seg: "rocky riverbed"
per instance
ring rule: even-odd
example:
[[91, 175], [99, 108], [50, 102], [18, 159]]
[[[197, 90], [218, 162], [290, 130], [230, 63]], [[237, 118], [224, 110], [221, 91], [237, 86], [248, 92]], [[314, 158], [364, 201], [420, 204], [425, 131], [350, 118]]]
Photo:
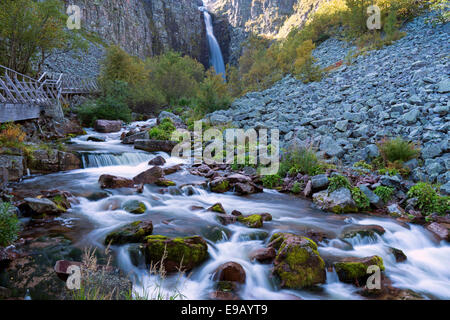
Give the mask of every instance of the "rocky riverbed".
[[[432, 216], [430, 220], [420, 215], [412, 216], [414, 205], [405, 203], [405, 193], [410, 185], [397, 177], [368, 174], [359, 176], [349, 171], [330, 170], [319, 176], [296, 176], [286, 180], [286, 185], [276, 190], [264, 188], [259, 177], [244, 170], [234, 170], [228, 165], [191, 165], [182, 159], [172, 157], [161, 151], [142, 151], [127, 143], [133, 135], [141, 135], [134, 143], [158, 146], [164, 143], [145, 139], [146, 130], [156, 125], [156, 119], [117, 128], [114, 123], [104, 123], [96, 130], [86, 129], [87, 134], [72, 139], [71, 149], [79, 153], [83, 160], [83, 169], [30, 177], [13, 186], [14, 203], [18, 208], [24, 228], [20, 241], [1, 251], [0, 291], [3, 298], [23, 298], [27, 293], [33, 299], [74, 299], [77, 295], [64, 289], [64, 265], [83, 263], [91, 285], [99, 285], [104, 292], [116, 287], [121, 293], [128, 290], [127, 281], [131, 281], [135, 297], [154, 298], [155, 287], [163, 297], [194, 299], [445, 299], [450, 297], [447, 268], [449, 253], [448, 235], [449, 215]], [[351, 196], [345, 200], [347, 188], [327, 193], [330, 181], [336, 175], [347, 177], [353, 185], [367, 186], [368, 195], [376, 184], [392, 187], [396, 192], [386, 204], [372, 196], [370, 207], [363, 211], [356, 209]], [[381, 271], [381, 289], [373, 291], [365, 286], [368, 276], [366, 268], [373, 265]], [[302, 194], [292, 194], [288, 185], [292, 179], [305, 182]], [[90, 247], [97, 247], [96, 268], [91, 267], [85, 250]], [[162, 262], [168, 274], [163, 277], [150, 267]], [[97, 279], [102, 270], [107, 270], [107, 286], [103, 287]], [[111, 298], [129, 299], [126, 293]]]

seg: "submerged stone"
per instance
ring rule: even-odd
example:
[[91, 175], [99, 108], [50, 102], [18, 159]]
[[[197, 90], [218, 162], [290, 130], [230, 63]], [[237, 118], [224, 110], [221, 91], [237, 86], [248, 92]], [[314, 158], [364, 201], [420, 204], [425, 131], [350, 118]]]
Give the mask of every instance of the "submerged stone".
[[144, 214], [147, 209], [144, 203], [137, 200], [130, 200], [126, 202], [125, 202], [122, 207], [124, 210], [130, 213], [137, 214]]

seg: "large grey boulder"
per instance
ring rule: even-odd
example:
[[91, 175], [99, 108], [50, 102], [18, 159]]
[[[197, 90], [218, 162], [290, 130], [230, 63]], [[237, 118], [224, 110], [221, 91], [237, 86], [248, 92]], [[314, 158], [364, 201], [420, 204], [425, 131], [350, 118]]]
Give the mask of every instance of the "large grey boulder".
[[48, 199], [44, 198], [40, 199], [36, 198], [25, 198], [24, 200], [34, 213], [41, 214], [49, 214], [54, 215], [62, 213], [66, 211], [61, 208], [57, 208], [59, 207], [52, 201]]
[[383, 202], [380, 198], [380, 197], [375, 194], [370, 188], [365, 185], [360, 185], [359, 187], [362, 192], [367, 196], [369, 200], [371, 205], [376, 206], [374, 207], [379, 208], [383, 207]]
[[149, 139], [149, 136], [148, 131], [144, 131], [132, 135], [130, 136], [126, 136], [122, 141], [123, 144], [135, 144], [133, 143], [137, 140], [144, 140]]
[[184, 126], [184, 123], [182, 119], [178, 116], [170, 112], [164, 111], [163, 111], [159, 114], [158, 119], [159, 124], [162, 120], [163, 120], [167, 118], [171, 120], [176, 127]]
[[327, 188], [329, 183], [329, 180], [326, 174], [322, 174], [314, 176], [311, 178], [312, 188], [315, 190], [319, 190]]
[[164, 140], [140, 139], [139, 139], [134, 141], [134, 148], [136, 149], [143, 150], [149, 152], [153, 152], [162, 151], [167, 153], [171, 153], [173, 149], [177, 144], [178, 143], [174, 141]]
[[98, 132], [103, 133], [108, 133], [117, 132], [121, 130], [122, 125], [122, 121], [120, 120], [97, 120], [94, 125], [94, 129]]
[[356, 204], [352, 198], [350, 190], [346, 188], [341, 188], [329, 194], [327, 190], [323, 191], [313, 194], [313, 202], [321, 209], [326, 211], [330, 211], [336, 213], [342, 213], [359, 212]]
[[8, 155], [0, 155], [0, 168], [4, 168], [7, 172], [8, 179], [11, 181], [17, 181], [21, 179], [24, 174], [25, 169], [24, 168], [24, 159], [22, 156]]
[[226, 116], [218, 114], [212, 114], [210, 117], [210, 121], [211, 125], [224, 125], [232, 121], [232, 119]]
[[438, 90], [436, 90], [440, 93], [446, 93], [450, 92], [450, 79], [445, 79], [438, 83]]

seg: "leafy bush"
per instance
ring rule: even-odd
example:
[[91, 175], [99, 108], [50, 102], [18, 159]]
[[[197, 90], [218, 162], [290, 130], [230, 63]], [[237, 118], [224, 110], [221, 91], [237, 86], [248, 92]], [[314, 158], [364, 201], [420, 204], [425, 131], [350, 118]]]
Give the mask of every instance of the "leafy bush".
[[418, 157], [420, 150], [416, 145], [411, 142], [409, 142], [400, 137], [393, 139], [384, 139], [377, 144], [381, 155], [385, 162], [386, 163], [390, 162], [393, 163], [397, 161], [405, 162], [417, 157]]
[[214, 69], [209, 69], [206, 74], [206, 77], [200, 85], [198, 96], [198, 106], [201, 112], [206, 113], [210, 113], [220, 109], [223, 109], [227, 107], [231, 104], [231, 98], [229, 94], [227, 85], [224, 81], [221, 75], [215, 73]]
[[261, 179], [264, 187], [267, 188], [272, 189], [277, 187], [281, 185], [282, 181], [282, 178], [277, 174], [273, 175], [267, 175], [262, 177]]
[[428, 183], [421, 182], [411, 187], [407, 194], [408, 198], [417, 198], [417, 204], [423, 215], [428, 215], [432, 213], [437, 213], [443, 215], [449, 213], [450, 209], [450, 197], [446, 196], [443, 197], [439, 196], [433, 186]]
[[297, 48], [296, 53], [296, 58], [294, 68], [294, 75], [299, 79], [306, 83], [313, 81], [319, 81], [322, 77], [322, 73], [320, 68], [315, 65], [316, 59], [312, 56], [312, 52], [315, 48], [315, 44], [310, 40], [306, 40]]
[[164, 96], [166, 104], [176, 105], [181, 98], [188, 98], [196, 95], [199, 89], [199, 85], [204, 78], [204, 69], [203, 65], [194, 59], [187, 56], [181, 56], [181, 54], [173, 51], [168, 51], [167, 53], [147, 59], [145, 64], [150, 73], [149, 75], [149, 79]]
[[430, 20], [434, 25], [441, 23], [443, 24], [446, 23], [450, 21], [450, 5], [448, 0], [430, 0], [430, 7], [436, 14], [437, 15]]
[[287, 174], [294, 175], [300, 173], [304, 174], [313, 175], [319, 174], [323, 172], [323, 167], [316, 154], [312, 147], [307, 148], [294, 148], [288, 152], [283, 155], [281, 160], [279, 172], [280, 176], [286, 176]]
[[291, 192], [295, 194], [299, 194], [301, 191], [303, 187], [302, 183], [301, 183], [297, 181], [295, 181], [291, 189]]
[[170, 140], [172, 134], [176, 129], [175, 125], [173, 123], [169, 118], [164, 118], [159, 125], [149, 130], [149, 135], [150, 139], [161, 140]]
[[373, 170], [373, 166], [369, 164], [368, 164], [364, 161], [362, 160], [357, 162], [352, 165], [356, 168], [361, 168], [369, 170]]
[[328, 192], [331, 193], [341, 188], [346, 188], [350, 190], [352, 189], [351, 184], [348, 179], [347, 177], [340, 175], [336, 175], [332, 177], [329, 180]]
[[118, 46], [114, 45], [107, 49], [107, 53], [105, 58], [102, 62], [101, 67], [100, 83], [105, 83], [119, 81], [125, 82], [132, 86], [142, 82], [147, 79], [148, 74], [143, 63], [140, 59], [131, 56]]
[[113, 120], [122, 120], [125, 122], [129, 122], [132, 120], [131, 111], [127, 104], [127, 100], [129, 96], [129, 88], [127, 83], [119, 80], [106, 83], [102, 97], [101, 97], [96, 100], [87, 102], [78, 108], [77, 113], [81, 123], [85, 126], [92, 126], [96, 120], [100, 119]]
[[13, 210], [13, 206], [7, 202], [0, 202], [0, 247], [5, 247], [13, 242], [18, 238], [18, 234], [20, 231], [20, 223], [16, 215]]
[[0, 142], [1, 146], [10, 147], [20, 147], [24, 141], [26, 136], [25, 132], [22, 129], [20, 125], [12, 123], [5, 123], [0, 126]]
[[356, 204], [358, 208], [364, 210], [364, 209], [368, 209], [370, 206], [370, 201], [368, 197], [357, 187], [355, 187], [351, 189], [351, 191], [352, 197]]
[[385, 203], [387, 203], [392, 197], [394, 193], [394, 188], [383, 186], [378, 186], [374, 191], [375, 194]]

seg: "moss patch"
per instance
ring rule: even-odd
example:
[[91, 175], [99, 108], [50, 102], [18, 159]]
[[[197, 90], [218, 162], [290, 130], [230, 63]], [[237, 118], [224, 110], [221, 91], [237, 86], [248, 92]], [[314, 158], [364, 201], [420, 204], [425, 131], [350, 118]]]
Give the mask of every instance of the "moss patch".
[[206, 241], [199, 236], [170, 238], [165, 236], [154, 235], [156, 236], [149, 236], [145, 238], [146, 245], [144, 249], [147, 264], [153, 264], [160, 263], [166, 251], [166, 256], [163, 262], [167, 272], [175, 272], [180, 268], [184, 270], [190, 270], [204, 261], [208, 256]]
[[263, 219], [261, 215], [255, 214], [253, 215], [252, 215], [244, 217], [242, 216], [238, 217], [238, 221], [246, 225], [247, 227], [252, 228], [261, 228], [263, 225]]

